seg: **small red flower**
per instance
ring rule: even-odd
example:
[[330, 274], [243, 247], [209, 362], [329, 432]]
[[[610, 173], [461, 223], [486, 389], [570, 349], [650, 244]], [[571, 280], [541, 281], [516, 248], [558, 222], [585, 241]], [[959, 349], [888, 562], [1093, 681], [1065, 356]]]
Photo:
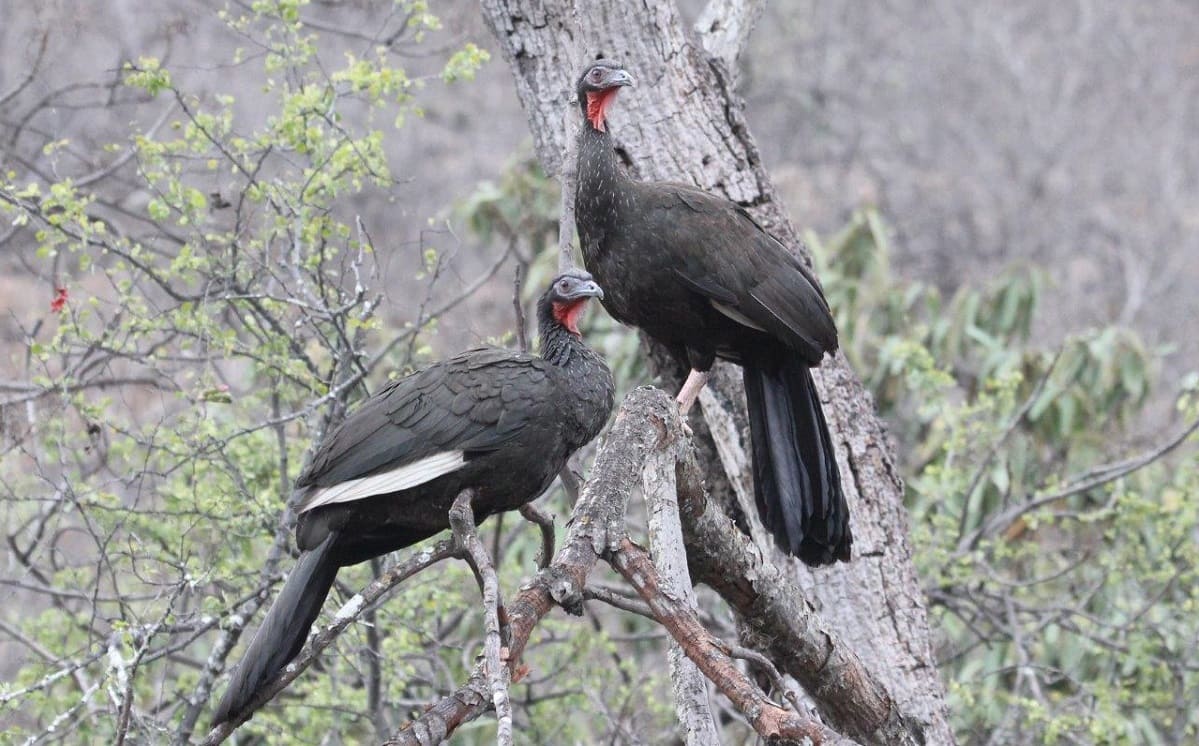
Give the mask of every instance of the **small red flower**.
[[67, 288], [63, 287], [57, 287], [55, 290], [55, 295], [50, 305], [50, 310], [53, 312], [60, 313], [63, 311], [69, 296]]

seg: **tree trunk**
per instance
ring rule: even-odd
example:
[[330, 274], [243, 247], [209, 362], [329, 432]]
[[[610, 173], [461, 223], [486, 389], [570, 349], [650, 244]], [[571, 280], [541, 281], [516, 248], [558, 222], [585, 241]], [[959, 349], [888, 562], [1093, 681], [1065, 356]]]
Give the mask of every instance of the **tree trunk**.
[[[710, 23], [698, 33], [685, 29], [674, 1], [586, 2], [577, 13], [569, 0], [481, 0], [485, 17], [515, 75], [518, 93], [527, 112], [540, 161], [549, 174], [558, 174], [573, 130], [562, 125], [580, 119], [572, 88], [584, 62], [600, 55], [620, 60], [636, 79], [637, 87], [623, 91], [608, 119], [624, 160], [639, 178], [687, 181], [745, 205], [765, 228], [806, 259], [806, 250], [780, 204], [743, 117], [742, 102], [730, 86], [728, 37]], [[913, 566], [900, 479], [871, 398], [839, 354], [816, 372], [828, 420], [838, 444], [838, 460], [851, 512], [855, 541], [853, 562], [813, 572], [776, 552], [757, 523], [747, 457], [749, 446], [740, 377], [719, 364], [702, 399], [703, 419], [691, 417], [712, 499], [721, 502], [807, 593], [823, 617], [887, 687], [905, 715], [921, 722], [928, 743], [953, 743], [942, 687], [933, 657], [924, 596]], [[753, 5], [723, 1], [725, 13], [753, 15]], [[746, 632], [748, 643], [760, 649], [768, 643]], [[715, 54], [702, 46], [711, 37]], [[703, 582], [702, 568], [694, 578]]]

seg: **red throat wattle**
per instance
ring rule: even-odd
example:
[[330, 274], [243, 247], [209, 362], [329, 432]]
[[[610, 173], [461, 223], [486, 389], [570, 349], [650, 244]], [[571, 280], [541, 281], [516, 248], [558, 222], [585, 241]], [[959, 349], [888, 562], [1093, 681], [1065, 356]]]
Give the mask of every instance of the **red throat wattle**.
[[555, 319], [570, 332], [577, 336], [581, 336], [578, 326], [578, 322], [586, 306], [586, 298], [569, 302], [553, 302], [553, 314]]
[[606, 132], [605, 120], [606, 116], [606, 111], [614, 99], [619, 88], [614, 87], [601, 91], [587, 93], [587, 118], [598, 132]]

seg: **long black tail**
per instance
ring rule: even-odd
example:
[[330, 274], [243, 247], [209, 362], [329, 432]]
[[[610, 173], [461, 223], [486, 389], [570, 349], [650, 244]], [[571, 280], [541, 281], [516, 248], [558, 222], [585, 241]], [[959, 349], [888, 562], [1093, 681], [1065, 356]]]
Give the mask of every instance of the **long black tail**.
[[213, 722], [217, 724], [238, 717], [260, 690], [272, 681], [299, 652], [331, 588], [339, 568], [330, 554], [338, 534], [332, 532], [322, 543], [312, 550], [302, 554], [253, 638], [216, 710]]
[[763, 364], [748, 361], [742, 365], [751, 430], [756, 501], [760, 516], [782, 550], [814, 567], [849, 560], [852, 542], [848, 507], [842, 490], [832, 442], [814, 383], [808, 368], [798, 356], [792, 354]]

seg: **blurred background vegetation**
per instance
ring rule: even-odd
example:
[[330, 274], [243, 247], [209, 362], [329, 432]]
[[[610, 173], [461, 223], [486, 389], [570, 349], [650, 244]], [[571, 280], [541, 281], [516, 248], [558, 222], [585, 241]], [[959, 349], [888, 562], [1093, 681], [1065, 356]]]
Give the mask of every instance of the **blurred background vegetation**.
[[[166, 2], [151, 19], [118, 2], [92, 26], [68, 20], [75, 7], [20, 12], [2, 33], [22, 62], [0, 75], [3, 374], [0, 378], [0, 490], [7, 555], [0, 581], [0, 743], [168, 742], [205, 731], [207, 699], [291, 562], [285, 501], [308, 446], [370, 389], [420, 363], [481, 340], [513, 345], [512, 275], [520, 267], [526, 306], [554, 271], [558, 188], [536, 168], [515, 96], [468, 3], [366, 5], [275, 0], [227, 7]], [[922, 56], [874, 42], [901, 28], [931, 28], [922, 9], [871, 16], [771, 4], [746, 64], [749, 117], [801, 224], [841, 330], [842, 347], [890, 423], [905, 478], [915, 546], [957, 731], [963, 743], [1189, 743], [1199, 737], [1199, 610], [1196, 599], [1199, 387], [1185, 285], [1189, 178], [1176, 178], [1194, 149], [1169, 137], [1179, 119], [1141, 122], [1150, 144], [1106, 143], [1073, 122], [1104, 102], [1040, 88], [1018, 64], [1050, 65], [1031, 41], [1004, 36], [1037, 14], [948, 14], [941, 52], [975, 55], [950, 86], [928, 84]], [[467, 676], [483, 633], [471, 572], [444, 564], [406, 584], [341, 638], [320, 662], [239, 732], [238, 742], [354, 743], [381, 737]], [[674, 732], [661, 628], [592, 602], [583, 621], [552, 615], [525, 656], [532, 673], [513, 690], [521, 736], [532, 743], [666, 742]], [[1154, 6], [1165, 21], [1136, 25], [1110, 2], [1077, 19], [1052, 10], [1039, 41], [1090, 36], [1098, 23], [1140, 55], [1155, 41], [1152, 82], [1195, 63], [1175, 60], [1175, 35], [1199, 24], [1169, 2]], [[929, 110], [962, 114], [948, 129], [976, 134], [938, 146], [939, 121], [894, 130], [910, 161], [882, 151], [888, 113], [877, 108], [905, 91], [920, 100], [946, 87], [957, 96]], [[650, 380], [634, 334], [593, 312], [585, 332], [616, 370], [622, 391]], [[511, 515], [485, 528], [507, 589], [533, 571], [537, 533]], [[1054, 147], [1020, 144], [1020, 116], [986, 117], [1008, 99]], [[857, 90], [844, 87], [871, 55], [891, 56], [895, 77], [860, 75]], [[349, 597], [386, 563], [343, 571], [335, 597]], [[732, 619], [702, 591], [706, 623], [732, 638]], [[1098, 152], [1128, 172], [1117, 185], [1084, 164]], [[456, 736], [466, 744], [495, 738], [485, 718]], [[750, 734], [730, 708], [720, 708], [730, 743]], [[764, 55], [783, 53], [802, 61], [791, 80]], [[570, 503], [556, 486], [544, 503], [563, 521]], [[974, 99], [968, 94], [994, 78], [1011, 88]], [[1066, 69], [1080, 69], [1081, 42], [1064, 46]], [[1040, 119], [1024, 109], [1043, 96], [1058, 102]], [[1090, 193], [1081, 225], [1063, 217]], [[995, 153], [985, 149], [971, 123], [994, 134]]]

